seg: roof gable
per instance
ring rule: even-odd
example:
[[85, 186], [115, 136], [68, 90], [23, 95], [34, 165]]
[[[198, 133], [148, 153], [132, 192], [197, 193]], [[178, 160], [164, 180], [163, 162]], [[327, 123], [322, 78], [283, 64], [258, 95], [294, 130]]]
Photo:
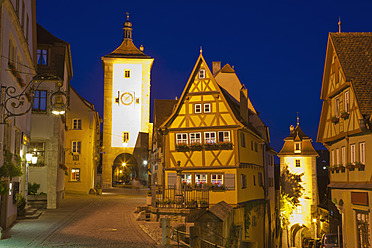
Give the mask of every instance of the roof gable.
[[346, 81], [350, 81], [353, 87], [361, 115], [371, 115], [372, 111], [372, 33], [330, 33], [330, 38], [340, 62], [341, 66], [346, 78]]
[[[220, 88], [215, 79], [201, 53], [200, 54], [195, 65], [188, 81], [178, 102], [174, 112], [172, 114], [162, 125], [162, 127], [170, 127], [180, 113], [186, 114], [186, 106], [185, 101], [192, 97], [200, 95], [209, 95], [210, 98], [222, 99], [224, 104], [218, 107], [223, 108], [230, 114], [226, 114], [225, 118], [229, 119], [231, 123], [233, 121], [235, 125], [239, 125], [243, 126], [241, 122], [239, 122], [232, 110], [229, 104]], [[198, 78], [199, 72], [201, 69], [205, 69], [205, 78], [201, 79]]]

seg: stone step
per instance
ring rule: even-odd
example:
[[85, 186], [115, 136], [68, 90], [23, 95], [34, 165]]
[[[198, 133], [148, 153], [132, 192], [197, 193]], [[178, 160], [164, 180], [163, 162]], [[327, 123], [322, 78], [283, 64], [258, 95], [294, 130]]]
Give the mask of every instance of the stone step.
[[18, 220], [29, 219], [38, 219], [39, 217], [42, 213], [41, 211], [36, 211], [35, 213], [31, 215], [27, 215], [27, 214], [24, 216], [18, 216], [17, 218]]

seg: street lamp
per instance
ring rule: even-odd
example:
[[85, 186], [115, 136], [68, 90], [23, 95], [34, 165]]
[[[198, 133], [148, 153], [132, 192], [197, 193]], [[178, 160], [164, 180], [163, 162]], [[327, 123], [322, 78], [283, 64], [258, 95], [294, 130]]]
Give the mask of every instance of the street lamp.
[[[12, 86], [1, 86], [0, 117], [0, 124], [6, 124], [6, 120], [10, 117], [22, 116], [29, 112], [33, 107], [35, 91], [37, 91], [39, 87], [42, 83], [54, 83], [57, 87], [57, 91], [49, 90], [51, 110], [52, 114], [59, 115], [64, 114], [69, 104], [69, 98], [68, 91], [60, 90], [63, 85], [63, 80], [58, 76], [46, 74], [40, 74], [35, 76], [34, 76], [32, 80], [28, 83], [20, 93], [18, 93], [16, 87]], [[30, 106], [24, 106], [28, 102]]]

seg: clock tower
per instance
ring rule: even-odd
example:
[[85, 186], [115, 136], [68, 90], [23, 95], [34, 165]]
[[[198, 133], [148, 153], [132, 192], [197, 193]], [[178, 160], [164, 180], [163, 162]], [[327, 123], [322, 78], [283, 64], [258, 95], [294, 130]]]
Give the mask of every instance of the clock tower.
[[139, 168], [144, 161], [140, 161], [140, 156], [134, 157], [136, 143], [144, 143], [143, 141], [137, 142], [137, 139], [141, 139], [143, 133], [149, 133], [150, 127], [149, 119], [150, 105], [150, 72], [154, 59], [144, 54], [142, 44], [139, 50], [134, 44], [132, 38], [132, 24], [129, 20], [129, 15], [127, 12], [127, 19], [124, 25], [123, 30], [124, 36], [121, 45], [115, 50], [109, 54], [102, 57], [102, 61], [104, 73], [104, 103], [103, 126], [103, 151], [102, 178], [102, 187], [106, 188], [111, 187], [113, 181], [122, 181], [120, 175], [115, 173], [119, 171], [124, 171], [119, 166], [126, 166], [132, 170], [132, 177], [138, 178]]

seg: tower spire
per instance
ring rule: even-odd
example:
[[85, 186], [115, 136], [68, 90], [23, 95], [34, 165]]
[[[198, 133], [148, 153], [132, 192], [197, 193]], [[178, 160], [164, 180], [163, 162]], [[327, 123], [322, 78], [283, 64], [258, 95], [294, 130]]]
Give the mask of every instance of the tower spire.
[[127, 19], [124, 24], [123, 31], [123, 39], [126, 40], [132, 40], [132, 24], [129, 20], [129, 14], [131, 13], [127, 12], [126, 13]]
[[339, 33], [341, 33], [341, 23], [342, 25], [341, 20], [339, 16], [339, 22], [338, 23], [339, 29]]

